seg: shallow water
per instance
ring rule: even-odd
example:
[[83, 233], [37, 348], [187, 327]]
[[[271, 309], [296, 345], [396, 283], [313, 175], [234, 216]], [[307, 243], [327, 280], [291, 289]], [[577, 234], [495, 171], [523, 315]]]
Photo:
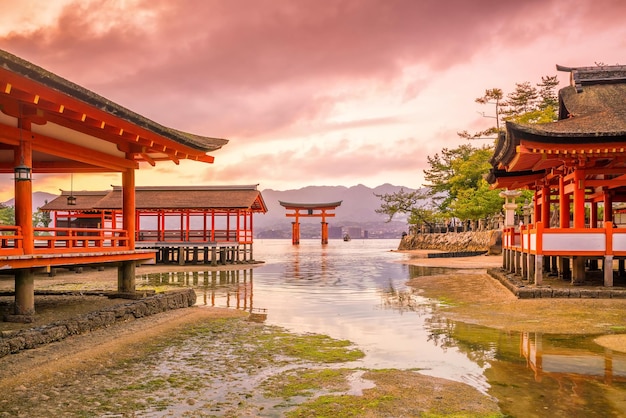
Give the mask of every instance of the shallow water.
[[626, 416], [626, 356], [603, 349], [592, 341], [595, 336], [544, 335], [535, 333], [506, 333], [485, 327], [444, 320], [433, 311], [434, 301], [421, 297], [405, 285], [408, 279], [417, 275], [440, 274], [449, 270], [417, 267], [399, 263], [406, 255], [390, 251], [397, 247], [398, 240], [371, 240], [333, 241], [323, 246], [316, 240], [305, 240], [295, 247], [287, 240], [263, 240], [255, 242], [254, 259], [266, 261], [263, 266], [235, 272], [198, 272], [189, 277], [175, 273], [146, 280], [195, 285], [199, 305], [224, 306], [252, 311], [268, 324], [281, 326], [296, 332], [314, 332], [352, 341], [367, 354], [357, 365], [368, 368], [420, 369], [421, 373], [466, 383], [499, 400], [503, 412], [512, 416], [604, 416]]

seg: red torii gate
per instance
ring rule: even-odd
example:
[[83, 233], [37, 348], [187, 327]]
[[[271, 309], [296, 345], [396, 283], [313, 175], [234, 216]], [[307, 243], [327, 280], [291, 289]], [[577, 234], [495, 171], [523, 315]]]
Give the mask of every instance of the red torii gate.
[[[292, 223], [292, 244], [297, 245], [300, 241], [300, 228], [299, 217], [321, 217], [321, 244], [328, 244], [328, 224], [326, 221], [326, 217], [334, 217], [335, 213], [326, 212], [334, 210], [341, 205], [342, 201], [327, 203], [291, 203], [279, 201], [280, 205], [284, 207], [288, 210], [292, 210], [295, 212], [286, 214], [287, 217], [295, 217], [295, 219]], [[304, 213], [299, 212], [304, 210]]]

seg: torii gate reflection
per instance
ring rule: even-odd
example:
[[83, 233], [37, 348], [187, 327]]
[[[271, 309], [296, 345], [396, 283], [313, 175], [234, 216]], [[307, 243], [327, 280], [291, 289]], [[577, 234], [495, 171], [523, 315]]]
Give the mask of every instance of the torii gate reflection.
[[288, 210], [292, 210], [295, 212], [286, 214], [287, 217], [295, 217], [294, 223], [292, 221], [292, 244], [296, 245], [300, 243], [300, 228], [299, 217], [321, 217], [321, 244], [328, 244], [328, 224], [325, 219], [328, 217], [334, 217], [335, 213], [329, 213], [326, 211], [332, 211], [341, 205], [342, 201], [327, 203], [291, 203], [279, 201], [280, 205], [284, 207]]

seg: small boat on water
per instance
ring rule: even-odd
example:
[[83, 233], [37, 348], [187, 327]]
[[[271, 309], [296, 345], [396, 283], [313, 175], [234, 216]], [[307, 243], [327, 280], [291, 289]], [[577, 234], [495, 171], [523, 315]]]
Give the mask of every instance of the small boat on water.
[[349, 234], [345, 234], [343, 238], [343, 241], [350, 241], [351, 239], [350, 235]]

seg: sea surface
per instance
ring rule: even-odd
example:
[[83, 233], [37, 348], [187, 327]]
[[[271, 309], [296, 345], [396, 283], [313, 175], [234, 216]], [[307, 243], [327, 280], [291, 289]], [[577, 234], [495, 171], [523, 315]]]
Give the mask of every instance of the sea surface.
[[350, 241], [332, 240], [325, 246], [317, 240], [304, 240], [295, 247], [290, 240], [257, 240], [254, 245], [254, 259], [264, 261], [263, 265], [238, 272], [200, 273], [193, 280], [199, 305], [218, 306], [247, 310], [262, 318], [268, 324], [280, 326], [298, 333], [313, 332], [351, 341], [367, 354], [357, 366], [371, 369], [392, 368], [417, 370], [421, 373], [465, 383], [498, 400], [503, 412], [510, 416], [539, 417], [626, 417], [626, 355], [607, 350], [592, 342], [596, 335], [556, 335], [533, 333], [506, 332], [442, 318], [435, 309], [439, 301], [425, 298], [405, 284], [410, 278], [420, 275], [445, 274], [449, 269], [410, 266], [401, 262], [407, 255], [395, 251], [399, 240], [376, 240], [354, 239]]

